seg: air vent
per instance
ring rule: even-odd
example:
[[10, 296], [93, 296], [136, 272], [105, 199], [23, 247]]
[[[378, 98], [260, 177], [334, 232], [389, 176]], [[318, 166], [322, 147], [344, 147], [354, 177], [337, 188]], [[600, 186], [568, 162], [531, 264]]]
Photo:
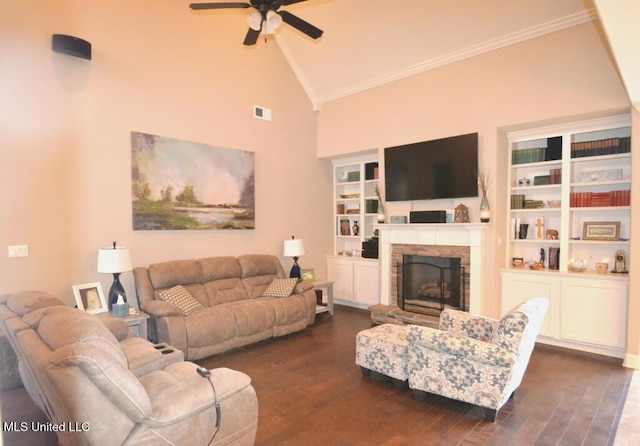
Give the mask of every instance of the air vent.
[[272, 120], [272, 113], [271, 109], [259, 106], [254, 105], [253, 110], [253, 114], [254, 118], [270, 121]]

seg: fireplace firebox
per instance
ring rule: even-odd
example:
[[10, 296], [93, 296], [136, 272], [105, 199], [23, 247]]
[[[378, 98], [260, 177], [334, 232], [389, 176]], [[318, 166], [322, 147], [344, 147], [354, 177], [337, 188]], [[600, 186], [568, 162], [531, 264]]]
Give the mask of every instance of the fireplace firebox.
[[457, 257], [438, 257], [418, 255], [408, 255], [404, 254], [397, 270], [400, 275], [398, 282], [398, 306], [405, 311], [435, 316], [439, 316], [444, 308], [452, 308], [467, 311], [465, 303], [465, 269], [461, 264], [461, 259]]

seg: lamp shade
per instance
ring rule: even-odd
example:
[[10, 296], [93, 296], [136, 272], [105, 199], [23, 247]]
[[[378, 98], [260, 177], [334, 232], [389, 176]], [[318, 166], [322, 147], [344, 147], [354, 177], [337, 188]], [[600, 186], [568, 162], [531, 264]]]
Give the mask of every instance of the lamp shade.
[[284, 241], [284, 257], [297, 257], [301, 256], [305, 254], [304, 244], [302, 239], [292, 239]]
[[100, 248], [98, 254], [98, 261], [97, 272], [102, 273], [120, 273], [132, 270], [132, 266], [129, 248], [123, 247], [112, 247], [110, 248]]

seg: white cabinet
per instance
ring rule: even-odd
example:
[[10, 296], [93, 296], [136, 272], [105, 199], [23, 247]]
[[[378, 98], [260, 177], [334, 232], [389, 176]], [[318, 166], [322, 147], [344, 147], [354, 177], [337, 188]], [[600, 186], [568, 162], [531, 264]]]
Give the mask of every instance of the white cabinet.
[[361, 308], [367, 308], [371, 305], [380, 303], [379, 282], [379, 267], [377, 259], [356, 258], [352, 258], [341, 256], [327, 256], [327, 271], [328, 279], [334, 281], [334, 300], [338, 303], [345, 305]]
[[534, 274], [527, 272], [515, 273], [517, 272], [502, 272], [501, 300], [501, 314], [504, 314], [512, 308], [528, 299], [536, 297], [546, 297], [550, 303], [550, 307], [545, 317], [540, 330], [540, 335], [552, 336], [556, 336], [552, 328], [557, 323], [552, 324], [552, 320], [557, 313], [557, 309], [554, 307], [558, 301], [558, 282], [556, 277], [544, 277], [542, 281], [539, 274]]
[[560, 315], [568, 315], [561, 319], [559, 338], [566, 340], [602, 346], [606, 348], [619, 349], [623, 352], [626, 344], [626, 330], [628, 285], [626, 281], [616, 280], [606, 280], [569, 277], [561, 281], [560, 302]]
[[622, 276], [581, 273], [504, 269], [501, 274], [501, 309], [502, 315], [519, 303], [531, 297], [543, 296], [549, 298], [550, 306], [540, 331], [539, 342], [611, 356], [623, 358], [625, 354], [628, 286], [628, 279]]

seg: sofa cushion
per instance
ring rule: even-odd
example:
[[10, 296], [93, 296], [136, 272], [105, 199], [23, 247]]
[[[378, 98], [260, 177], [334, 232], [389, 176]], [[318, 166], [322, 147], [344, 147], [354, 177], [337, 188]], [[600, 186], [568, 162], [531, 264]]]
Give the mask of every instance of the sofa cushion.
[[284, 270], [278, 258], [272, 255], [257, 255], [246, 255], [237, 257], [242, 269], [242, 281], [249, 298], [259, 298], [275, 278], [285, 278]]
[[97, 316], [85, 313], [80, 310], [68, 307], [53, 307], [39, 309], [26, 315], [23, 320], [35, 328], [41, 338], [53, 351], [72, 344], [89, 344], [96, 347], [105, 352], [109, 353], [112, 357], [123, 365], [127, 365], [127, 359], [118, 341], [111, 331], [107, 328]]
[[172, 287], [176, 285], [199, 284], [202, 280], [202, 271], [200, 263], [195, 260], [177, 260], [168, 262], [153, 264], [148, 267], [149, 277], [154, 289], [163, 289]]
[[287, 297], [291, 295], [295, 287], [298, 282], [298, 278], [289, 278], [287, 279], [274, 279], [269, 286], [263, 293], [262, 296], [279, 297]]
[[45, 292], [39, 291], [22, 291], [16, 293], [9, 297], [6, 303], [8, 308], [19, 316], [23, 316], [34, 310], [45, 307], [58, 306], [64, 306], [65, 304], [57, 298]]
[[196, 311], [202, 310], [204, 308], [181, 284], [169, 289], [161, 291], [159, 295], [161, 299], [172, 303], [181, 309], [182, 313], [186, 316]]

